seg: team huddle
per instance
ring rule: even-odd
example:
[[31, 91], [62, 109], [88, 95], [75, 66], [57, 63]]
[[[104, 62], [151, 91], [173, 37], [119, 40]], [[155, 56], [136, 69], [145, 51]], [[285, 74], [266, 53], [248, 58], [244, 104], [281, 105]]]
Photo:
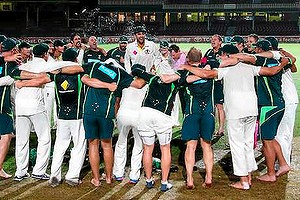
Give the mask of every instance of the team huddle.
[[[172, 186], [168, 179], [171, 165], [171, 150], [172, 128], [179, 125], [179, 112], [183, 113], [182, 134], [181, 139], [186, 145], [184, 157], [186, 173], [186, 189], [194, 189], [193, 170], [195, 163], [195, 152], [199, 140], [201, 145], [206, 174], [202, 186], [209, 189], [213, 183], [213, 173], [214, 155], [211, 145], [212, 138], [224, 136], [225, 118], [233, 164], [234, 175], [239, 177], [240, 181], [229, 185], [234, 188], [246, 190], [251, 189], [252, 179], [251, 173], [257, 169], [254, 153], [256, 125], [259, 125], [259, 135], [262, 141], [267, 168], [267, 173], [256, 178], [264, 182], [275, 182], [277, 178], [289, 172], [293, 133], [298, 98], [296, 89], [292, 79], [292, 72], [296, 72], [295, 57], [285, 50], [278, 48], [278, 40], [274, 37], [259, 38], [256, 34], [249, 35], [246, 42], [242, 36], [233, 36], [230, 43], [222, 44], [222, 37], [216, 34], [211, 37], [211, 48], [203, 56], [201, 50], [192, 47], [186, 54], [175, 44], [170, 45], [166, 40], [160, 41], [159, 47], [152, 41], [145, 39], [146, 33], [145, 26], [134, 26], [134, 41], [129, 43], [127, 36], [120, 37], [119, 46], [108, 51], [98, 47], [98, 42], [95, 36], [89, 37], [88, 45], [81, 44], [80, 34], [73, 33], [68, 44], [60, 40], [46, 41], [33, 47], [26, 42], [18, 43], [17, 39], [0, 36], [0, 125], [0, 177], [7, 178], [13, 177], [2, 169], [11, 139], [15, 132], [16, 142], [15, 154], [16, 164], [15, 181], [21, 181], [30, 177], [42, 180], [48, 180], [50, 186], [55, 187], [62, 183], [62, 162], [71, 141], [73, 142], [68, 170], [64, 178], [65, 182], [72, 186], [81, 185], [80, 173], [87, 151], [92, 172], [91, 184], [98, 187], [103, 179], [109, 184], [113, 181], [124, 181], [127, 154], [128, 136], [132, 132], [134, 143], [130, 164], [129, 180], [131, 184], [136, 184], [140, 179], [142, 166], [145, 174], [147, 188], [153, 188], [155, 183], [152, 175], [153, 153], [155, 141], [159, 141], [161, 154], [161, 181], [160, 190], [164, 192], [170, 190]], [[30, 176], [28, 172], [29, 162], [29, 137], [33, 130], [37, 136], [37, 159]], [[51, 131], [55, 127], [56, 133], [50, 176], [46, 172], [50, 158], [51, 140]], [[99, 174], [100, 163], [99, 148], [101, 144], [103, 152], [105, 176]], [[116, 125], [119, 133], [114, 151], [112, 145], [112, 135]], [[218, 119], [218, 128], [214, 137], [216, 119]]]

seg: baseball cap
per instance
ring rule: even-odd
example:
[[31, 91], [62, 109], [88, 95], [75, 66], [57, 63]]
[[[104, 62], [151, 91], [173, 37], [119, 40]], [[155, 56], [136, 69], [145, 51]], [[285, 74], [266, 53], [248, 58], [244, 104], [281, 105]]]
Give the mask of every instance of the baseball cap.
[[244, 38], [238, 35], [234, 36], [233, 36], [230, 41], [230, 43], [234, 44], [236, 43], [240, 44], [238, 43], [245, 43], [244, 39], [242, 39]]
[[119, 40], [119, 43], [128, 43], [128, 38], [125, 36], [121, 36]]
[[62, 57], [63, 61], [73, 61], [73, 63], [76, 59], [78, 55], [78, 53], [76, 49], [74, 48], [69, 48], [67, 49], [62, 53]]
[[222, 52], [228, 54], [232, 54], [239, 53], [239, 51], [237, 47], [232, 44], [225, 44], [221, 49]]
[[55, 47], [59, 46], [63, 46], [66, 44], [61, 40], [55, 40], [53, 43], [54, 48]]
[[164, 40], [163, 40], [161, 41], [160, 42], [160, 48], [169, 48], [169, 44], [168, 41]]
[[134, 31], [133, 29], [134, 33], [142, 32], [146, 33], [146, 29], [145, 26], [144, 26], [141, 25], [134, 27]]
[[6, 39], [8, 38], [4, 35], [0, 35], [0, 43], [1, 43]]
[[43, 55], [43, 54], [48, 52], [49, 48], [49, 46], [45, 43], [41, 43], [33, 47], [33, 53], [35, 56], [39, 56]]
[[253, 46], [260, 48], [265, 51], [271, 50], [272, 48], [272, 47], [271, 43], [267, 40], [262, 40], [258, 41], [255, 45], [254, 43]]
[[9, 51], [16, 47], [17, 44], [16, 41], [10, 38], [5, 39], [2, 43], [2, 51], [5, 52]]
[[24, 41], [22, 42], [18, 45], [19, 49], [24, 48], [28, 48], [33, 47], [27, 42]]
[[269, 37], [265, 37], [265, 40], [269, 41], [271, 44], [273, 50], [278, 50], [278, 40], [273, 36], [267, 36]]

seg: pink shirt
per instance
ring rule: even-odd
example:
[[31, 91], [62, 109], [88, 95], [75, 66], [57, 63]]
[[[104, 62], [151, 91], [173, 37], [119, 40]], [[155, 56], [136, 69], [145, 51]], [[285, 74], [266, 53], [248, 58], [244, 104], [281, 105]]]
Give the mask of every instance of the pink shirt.
[[186, 57], [185, 53], [181, 52], [180, 58], [177, 60], [173, 60], [174, 63], [173, 63], [171, 67], [175, 70], [178, 70], [179, 66], [186, 63]]

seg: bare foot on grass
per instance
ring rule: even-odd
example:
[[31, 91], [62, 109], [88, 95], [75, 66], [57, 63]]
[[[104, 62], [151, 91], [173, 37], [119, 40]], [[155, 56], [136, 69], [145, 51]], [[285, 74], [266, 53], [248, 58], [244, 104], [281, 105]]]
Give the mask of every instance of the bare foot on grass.
[[285, 166], [280, 166], [279, 170], [276, 172], [276, 177], [282, 176], [283, 175], [289, 172], [291, 169], [288, 165], [283, 165]]
[[237, 189], [245, 190], [249, 190], [250, 188], [249, 184], [246, 182], [242, 183], [240, 182], [236, 182], [229, 185], [229, 186], [234, 188]]
[[100, 181], [95, 179], [94, 177], [91, 181], [91, 185], [92, 183], [95, 187], [99, 187], [101, 185]]
[[263, 182], [267, 182], [271, 183], [276, 182], [276, 176], [275, 175], [271, 176], [267, 174], [265, 174], [256, 178], [258, 179], [258, 180]]
[[0, 171], [0, 178], [7, 179], [12, 177], [12, 175], [8, 174], [2, 169]]

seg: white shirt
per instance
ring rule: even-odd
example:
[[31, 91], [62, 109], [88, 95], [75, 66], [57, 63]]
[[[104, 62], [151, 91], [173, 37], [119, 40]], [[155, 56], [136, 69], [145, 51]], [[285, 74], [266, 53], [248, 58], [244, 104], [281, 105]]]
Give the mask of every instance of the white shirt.
[[[285, 101], [285, 104], [295, 104], [299, 103], [297, 91], [296, 87], [293, 80], [292, 73], [290, 69], [287, 69], [286, 71], [285, 69], [282, 75], [282, 91], [283, 97]], [[273, 58], [278, 60], [279, 59], [283, 56], [280, 53], [280, 51], [271, 51], [273, 54]]]
[[146, 71], [149, 72], [152, 66], [155, 65], [156, 67], [158, 60], [159, 62], [159, 55], [160, 55], [158, 47], [155, 43], [151, 41], [145, 40], [145, 44], [143, 48], [141, 50], [139, 47], [136, 41], [131, 43], [127, 45], [124, 64], [125, 68], [128, 73], [131, 73], [131, 66], [135, 64], [140, 64], [146, 67]]
[[161, 55], [158, 63], [156, 68], [157, 74], [172, 74], [176, 71], [171, 67], [171, 59], [170, 61], [169, 57], [165, 57]]
[[242, 63], [238, 63], [238, 64], [232, 67], [222, 68], [218, 68], [218, 80], [223, 79], [224, 89], [223, 87], [224, 97], [224, 108], [226, 115], [226, 119], [237, 119], [246, 117], [251, 116], [257, 116], [258, 112], [257, 97], [254, 84], [254, 76], [259, 76], [260, 67], [255, 66]]
[[[17, 90], [16, 93], [16, 98], [15, 102], [16, 106], [16, 114], [17, 116], [22, 115], [32, 115], [40, 113], [45, 111], [43, 88], [39, 87], [24, 87], [22, 88]], [[46, 65], [46, 61], [44, 59], [40, 58], [34, 57], [32, 61], [28, 62], [29, 65], [31, 70], [37, 71], [41, 68], [42, 68]]]

